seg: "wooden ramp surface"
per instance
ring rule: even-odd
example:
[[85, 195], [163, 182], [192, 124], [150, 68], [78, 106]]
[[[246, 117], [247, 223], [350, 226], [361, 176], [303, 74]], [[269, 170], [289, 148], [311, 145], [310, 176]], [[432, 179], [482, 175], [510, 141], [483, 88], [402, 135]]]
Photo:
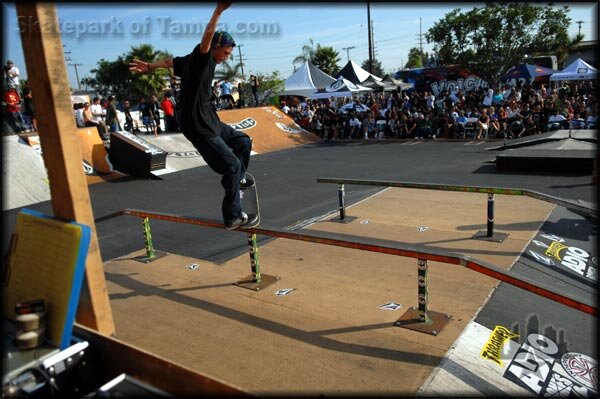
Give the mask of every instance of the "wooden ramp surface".
[[235, 129], [240, 130], [252, 137], [253, 141], [253, 151], [260, 154], [320, 141], [318, 136], [305, 130], [294, 122], [294, 120], [280, 110], [272, 106], [264, 106], [266, 107], [249, 108], [220, 111], [218, 115], [222, 122], [232, 125]]
[[[231, 285], [250, 273], [249, 255], [240, 256], [222, 266], [172, 254], [147, 265], [132, 259], [143, 254], [142, 250], [106, 263], [105, 269], [118, 338], [255, 394], [352, 395], [413, 395], [444, 357], [447, 351], [490, 294], [497, 281], [458, 266], [429, 262], [429, 308], [434, 311], [451, 314], [453, 319], [437, 337], [392, 326], [408, 307], [417, 305], [417, 267], [415, 259], [279, 239], [260, 247], [259, 256], [262, 273], [280, 276], [281, 280], [263, 291], [257, 292]], [[389, 189], [348, 209], [348, 213], [359, 218], [347, 225], [323, 220], [309, 228], [448, 248], [508, 269], [547, 216], [553, 206], [530, 198], [496, 196], [496, 229], [510, 234], [503, 244], [469, 239], [472, 234], [485, 228], [487, 195], [403, 189]], [[392, 301], [403, 305], [397, 311], [381, 310], [379, 306]], [[287, 288], [295, 289], [286, 296], [276, 296], [274, 291]], [[239, 235], [241, 245], [246, 242], [246, 234], [230, 233]], [[194, 263], [199, 266], [194, 271], [187, 267]]]

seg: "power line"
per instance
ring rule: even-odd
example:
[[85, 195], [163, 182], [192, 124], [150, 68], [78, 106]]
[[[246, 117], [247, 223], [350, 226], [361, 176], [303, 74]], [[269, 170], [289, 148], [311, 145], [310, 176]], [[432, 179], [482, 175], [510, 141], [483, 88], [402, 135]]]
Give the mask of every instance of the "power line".
[[238, 45], [239, 55], [239, 61], [241, 69], [242, 77], [243, 80], [245, 80], [245, 78], [243, 66], [243, 56], [241, 50], [241, 46], [242, 48], [243, 44], [239, 44], [241, 45]]
[[78, 86], [78, 90], [81, 90], [81, 87], [78, 72], [77, 68], [78, 66], [82, 66], [84, 64], [78, 63], [80, 64], [74, 63], [70, 64], [69, 65], [74, 67], [75, 69], [76, 77]]
[[347, 52], [347, 61], [349, 61], [349, 52], [351, 49], [355, 49], [357, 47], [353, 46], [349, 46], [351, 47], [346, 47], [341, 49], [344, 50]]

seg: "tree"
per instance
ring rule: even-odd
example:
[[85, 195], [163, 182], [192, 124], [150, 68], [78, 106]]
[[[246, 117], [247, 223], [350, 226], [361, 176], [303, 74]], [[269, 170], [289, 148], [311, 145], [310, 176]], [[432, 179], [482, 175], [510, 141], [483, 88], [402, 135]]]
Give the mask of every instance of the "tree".
[[313, 39], [309, 38], [309, 43], [305, 44], [302, 48], [302, 53], [298, 56], [294, 58], [293, 62], [294, 66], [296, 64], [301, 64], [307, 61], [308, 61], [312, 62], [314, 58], [315, 54], [314, 45]]
[[135, 58], [148, 62], [152, 62], [173, 57], [168, 51], [160, 51], [154, 50], [153, 46], [148, 44], [143, 44], [137, 47], [132, 47], [129, 52], [120, 56], [114, 61], [102, 59], [97, 63], [97, 67], [91, 70], [92, 77], [83, 78], [81, 83], [85, 86], [90, 86], [103, 97], [110, 95], [114, 95], [119, 99], [129, 98], [134, 101], [139, 100], [142, 96], [157, 95], [163, 91], [166, 85], [165, 77], [169, 75], [168, 71], [164, 69], [158, 69], [146, 74], [137, 74], [129, 71], [129, 62]]
[[320, 69], [324, 72], [332, 76], [336, 75], [340, 70], [338, 63], [342, 60], [341, 59], [338, 52], [333, 49], [333, 47], [323, 47], [319, 44], [317, 44], [317, 48], [314, 54], [312, 62]]
[[[372, 71], [371, 73], [376, 76], [380, 77], [385, 75], [383, 68], [380, 61], [374, 58], [372, 60]], [[369, 71], [369, 60], [367, 59], [362, 63], [361, 67], [367, 71]]]
[[490, 83], [499, 81], [500, 75], [521, 62], [525, 55], [545, 55], [556, 54], [560, 62], [565, 60], [568, 49], [581, 41], [584, 36], [578, 36], [573, 39], [569, 39], [567, 30], [571, 20], [568, 16], [569, 6], [557, 9], [550, 5], [524, 3], [488, 3], [484, 8], [476, 8], [464, 13], [458, 8], [447, 14], [424, 35], [429, 43], [434, 43], [437, 64], [441, 65], [460, 64], [468, 67], [478, 73], [482, 78]]
[[422, 68], [425, 60], [426, 60], [426, 55], [418, 48], [414, 47], [409, 50], [408, 59], [407, 63], [405, 64], [404, 68], [408, 69], [417, 68]]
[[219, 76], [218, 77], [223, 80], [226, 79], [231, 81], [235, 78], [240, 76], [241, 63], [234, 64], [229, 62], [230, 61], [226, 61], [222, 63], [220, 68], [218, 72], [216, 72], [215, 77]]

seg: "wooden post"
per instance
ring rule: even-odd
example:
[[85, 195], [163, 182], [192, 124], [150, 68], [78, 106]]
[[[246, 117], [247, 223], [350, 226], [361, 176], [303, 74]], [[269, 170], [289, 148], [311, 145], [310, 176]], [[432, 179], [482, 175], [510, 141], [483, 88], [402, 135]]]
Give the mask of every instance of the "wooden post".
[[82, 166], [82, 158], [70, 98], [70, 86], [68, 80], [57, 16], [54, 4], [48, 3], [17, 2], [16, 7], [28, 76], [31, 85], [44, 162], [48, 173], [54, 216], [65, 220], [74, 221], [91, 226], [92, 234], [86, 265], [86, 273], [77, 313], [77, 322], [106, 335], [114, 334], [115, 330], [98, 243], [88, 188]]

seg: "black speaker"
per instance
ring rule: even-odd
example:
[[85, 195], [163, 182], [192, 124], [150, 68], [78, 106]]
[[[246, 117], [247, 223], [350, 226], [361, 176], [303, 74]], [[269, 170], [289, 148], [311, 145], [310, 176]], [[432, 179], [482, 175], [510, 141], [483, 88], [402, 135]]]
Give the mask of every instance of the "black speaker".
[[116, 169], [124, 173], [139, 177], [151, 177], [151, 171], [165, 168], [166, 164], [167, 152], [135, 135], [126, 131], [119, 131], [110, 133], [110, 159]]

